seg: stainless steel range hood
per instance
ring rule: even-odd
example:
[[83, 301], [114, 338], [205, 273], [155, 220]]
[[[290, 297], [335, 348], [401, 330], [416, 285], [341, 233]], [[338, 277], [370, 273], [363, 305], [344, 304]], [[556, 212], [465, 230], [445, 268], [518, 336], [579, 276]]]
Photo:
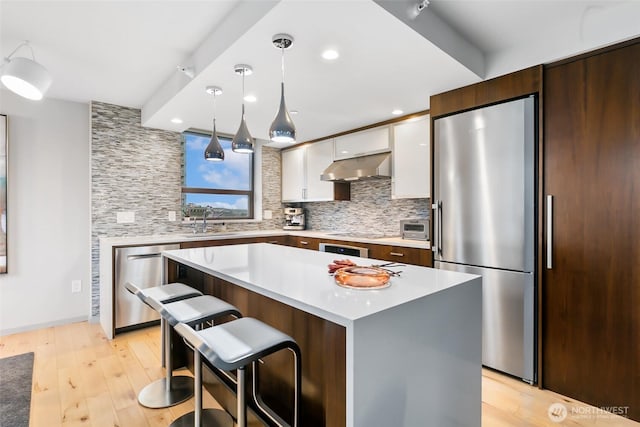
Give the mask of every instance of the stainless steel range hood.
[[325, 170], [321, 176], [321, 180], [327, 181], [346, 182], [360, 180], [383, 179], [390, 178], [390, 152], [376, 154], [353, 158], [335, 161]]

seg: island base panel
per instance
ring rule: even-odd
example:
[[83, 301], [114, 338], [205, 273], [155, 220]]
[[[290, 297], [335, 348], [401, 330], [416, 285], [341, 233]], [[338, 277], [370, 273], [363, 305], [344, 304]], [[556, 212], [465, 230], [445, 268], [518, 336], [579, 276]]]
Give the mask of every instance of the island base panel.
[[[169, 281], [179, 281], [230, 303], [237, 307], [244, 316], [256, 318], [278, 329], [294, 338], [300, 347], [302, 355], [302, 378], [301, 425], [307, 427], [321, 426], [346, 427], [346, 331], [344, 327], [223, 280], [206, 274], [185, 265], [173, 265], [169, 262]], [[292, 353], [284, 350], [263, 358], [265, 363], [259, 365], [260, 391], [264, 401], [286, 421], [291, 423], [293, 418], [293, 394], [294, 374]], [[231, 384], [225, 384], [210, 368], [203, 370], [203, 382], [210, 393], [232, 416], [236, 416], [236, 397]], [[251, 379], [252, 371], [248, 369], [246, 378]], [[250, 416], [250, 421], [256, 422], [256, 417]], [[182, 351], [176, 346], [176, 352]]]

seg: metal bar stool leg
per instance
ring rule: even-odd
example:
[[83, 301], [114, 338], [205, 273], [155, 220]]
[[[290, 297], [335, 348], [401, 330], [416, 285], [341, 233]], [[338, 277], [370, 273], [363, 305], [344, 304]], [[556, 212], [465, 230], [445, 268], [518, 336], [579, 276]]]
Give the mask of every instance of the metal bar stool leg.
[[244, 366], [237, 369], [237, 427], [247, 427], [246, 400], [246, 370]]
[[202, 372], [202, 356], [198, 350], [194, 350], [194, 369], [195, 385], [194, 396], [195, 400], [194, 405], [194, 411], [183, 415], [171, 423], [169, 427], [233, 427], [233, 417], [221, 409], [203, 409], [203, 395]]
[[141, 390], [138, 396], [139, 403], [143, 406], [154, 409], [170, 407], [183, 402], [189, 399], [193, 395], [194, 389], [193, 379], [188, 376], [173, 376], [173, 358], [171, 352], [172, 343], [171, 334], [171, 327], [166, 321], [162, 323], [162, 333], [164, 344], [163, 353], [165, 354], [166, 368], [166, 375], [163, 379], [153, 382]]

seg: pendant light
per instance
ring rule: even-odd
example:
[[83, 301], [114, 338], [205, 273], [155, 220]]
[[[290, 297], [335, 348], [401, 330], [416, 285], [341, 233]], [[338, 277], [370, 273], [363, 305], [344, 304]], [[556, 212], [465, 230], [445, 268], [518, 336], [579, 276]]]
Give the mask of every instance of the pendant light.
[[[35, 55], [28, 41], [24, 41], [6, 57], [1, 65], [0, 81], [11, 91], [25, 98], [32, 100], [41, 100], [52, 83], [52, 78], [48, 71], [42, 65], [35, 61]], [[21, 47], [26, 47], [30, 49], [32, 59], [21, 57], [11, 58]]]
[[215, 100], [216, 96], [222, 94], [222, 88], [215, 86], [207, 86], [206, 91], [208, 94], [213, 95], [213, 106], [214, 104], [213, 113], [213, 127], [212, 136], [210, 142], [206, 148], [204, 152], [204, 156], [206, 160], [213, 161], [224, 161], [224, 151], [219, 141], [216, 129], [215, 106]]
[[242, 76], [242, 114], [240, 126], [232, 141], [232, 151], [240, 153], [245, 153], [249, 154], [254, 152], [254, 144], [253, 139], [247, 127], [245, 119], [245, 110], [244, 99], [245, 93], [244, 80], [246, 75], [252, 74], [252, 70], [251, 66], [244, 64], [239, 64], [234, 67], [234, 73]]
[[295, 143], [296, 131], [295, 126], [286, 108], [284, 94], [284, 50], [289, 48], [293, 42], [293, 37], [287, 34], [275, 34], [272, 39], [273, 44], [276, 48], [280, 49], [282, 54], [281, 59], [282, 78], [281, 85], [281, 91], [280, 106], [275, 118], [270, 127], [269, 134], [271, 141], [276, 142]]

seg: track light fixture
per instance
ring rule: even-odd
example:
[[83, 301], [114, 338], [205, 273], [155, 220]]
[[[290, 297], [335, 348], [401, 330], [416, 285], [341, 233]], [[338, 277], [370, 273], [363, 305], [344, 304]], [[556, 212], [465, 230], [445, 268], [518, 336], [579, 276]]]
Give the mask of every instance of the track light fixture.
[[[48, 71], [40, 64], [35, 61], [35, 56], [33, 50], [28, 41], [24, 41], [15, 48], [8, 56], [4, 58], [4, 62], [1, 68], [0, 81], [11, 91], [25, 98], [32, 100], [41, 100], [52, 83], [52, 78]], [[18, 57], [12, 58], [15, 53], [22, 47], [26, 47], [30, 49], [32, 58]]]

